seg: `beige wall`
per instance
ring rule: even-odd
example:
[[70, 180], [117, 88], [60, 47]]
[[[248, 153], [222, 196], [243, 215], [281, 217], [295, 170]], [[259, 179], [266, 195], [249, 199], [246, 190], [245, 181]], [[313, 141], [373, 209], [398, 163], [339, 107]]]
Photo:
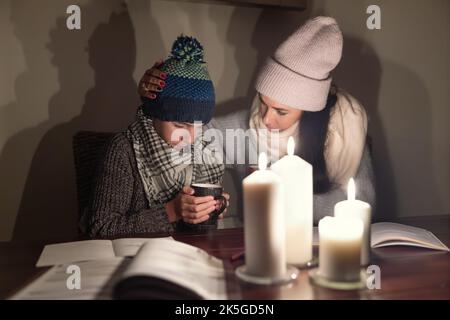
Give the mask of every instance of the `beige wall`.
[[[251, 84], [257, 67], [279, 42], [309, 16], [320, 14], [332, 15], [337, 18], [345, 34], [344, 57], [335, 75], [335, 81], [362, 101], [368, 110], [370, 118], [370, 132], [374, 142], [375, 163], [380, 190], [380, 206], [383, 216], [450, 214], [450, 148], [447, 139], [450, 135], [449, 62], [450, 2], [444, 0], [416, 1], [310, 1], [305, 12], [166, 1], [127, 0], [128, 10], [119, 1], [77, 0], [82, 8], [82, 31], [68, 31], [65, 27], [65, 8], [74, 1], [42, 1], [0, 0], [0, 213], [0, 240], [44, 239], [57, 240], [76, 233], [77, 212], [71, 138], [79, 130], [115, 131], [123, 129], [132, 119], [137, 102], [136, 83], [145, 68], [167, 53], [174, 38], [182, 32], [198, 37], [204, 45], [211, 75], [216, 85], [220, 113], [246, 107], [253, 90]], [[365, 9], [370, 4], [379, 4], [382, 9], [382, 31], [370, 31], [365, 28]]]

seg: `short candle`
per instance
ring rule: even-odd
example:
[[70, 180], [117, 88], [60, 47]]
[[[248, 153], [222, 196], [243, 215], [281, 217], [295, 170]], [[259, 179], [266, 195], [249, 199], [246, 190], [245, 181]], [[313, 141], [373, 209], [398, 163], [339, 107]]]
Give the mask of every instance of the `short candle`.
[[363, 224], [360, 219], [335, 217], [325, 217], [319, 221], [318, 229], [319, 231], [319, 275], [324, 278], [331, 281], [343, 282], [360, 281], [360, 272], [361, 246], [363, 231]]

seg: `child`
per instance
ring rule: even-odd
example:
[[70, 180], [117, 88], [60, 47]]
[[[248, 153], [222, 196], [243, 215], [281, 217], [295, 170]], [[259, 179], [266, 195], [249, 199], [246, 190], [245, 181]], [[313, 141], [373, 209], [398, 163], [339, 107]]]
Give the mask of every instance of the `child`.
[[[200, 127], [211, 120], [215, 103], [214, 88], [203, 59], [203, 48], [196, 39], [180, 35], [173, 45], [171, 54], [161, 67], [165, 75], [165, 82], [156, 84], [165, 90], [155, 99], [143, 98], [143, 104], [139, 109], [136, 121], [129, 126], [126, 132], [116, 134], [109, 145], [103, 165], [101, 166], [93, 200], [89, 212], [87, 228], [90, 236], [115, 236], [122, 234], [172, 231], [177, 221], [181, 219], [190, 224], [198, 224], [207, 220], [209, 214], [218, 207], [218, 203], [211, 197], [195, 197], [189, 185], [193, 183], [203, 183], [220, 184], [224, 173], [223, 163], [211, 162], [207, 165], [192, 161], [199, 140], [196, 133]], [[145, 86], [155, 86], [145, 82]]]

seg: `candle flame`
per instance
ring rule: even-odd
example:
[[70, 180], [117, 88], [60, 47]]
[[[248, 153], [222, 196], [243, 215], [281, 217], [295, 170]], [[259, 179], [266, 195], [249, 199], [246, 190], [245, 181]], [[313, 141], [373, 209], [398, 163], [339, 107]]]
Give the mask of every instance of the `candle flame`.
[[292, 156], [293, 155], [294, 155], [295, 144], [294, 139], [291, 135], [288, 140], [287, 147], [287, 151], [288, 155]]
[[258, 166], [259, 170], [265, 170], [267, 167], [267, 162], [268, 162], [266, 153], [265, 152], [261, 152], [258, 159]]
[[348, 200], [355, 200], [356, 189], [354, 179], [352, 178], [351, 177], [348, 183], [347, 194]]

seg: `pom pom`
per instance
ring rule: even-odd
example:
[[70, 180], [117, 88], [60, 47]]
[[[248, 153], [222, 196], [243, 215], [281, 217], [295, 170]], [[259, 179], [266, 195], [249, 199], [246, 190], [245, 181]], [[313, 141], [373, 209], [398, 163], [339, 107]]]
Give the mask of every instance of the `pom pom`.
[[181, 35], [177, 39], [173, 44], [171, 52], [171, 58], [181, 61], [185, 63], [191, 62], [204, 63], [203, 58], [203, 48], [199, 41], [192, 37]]

